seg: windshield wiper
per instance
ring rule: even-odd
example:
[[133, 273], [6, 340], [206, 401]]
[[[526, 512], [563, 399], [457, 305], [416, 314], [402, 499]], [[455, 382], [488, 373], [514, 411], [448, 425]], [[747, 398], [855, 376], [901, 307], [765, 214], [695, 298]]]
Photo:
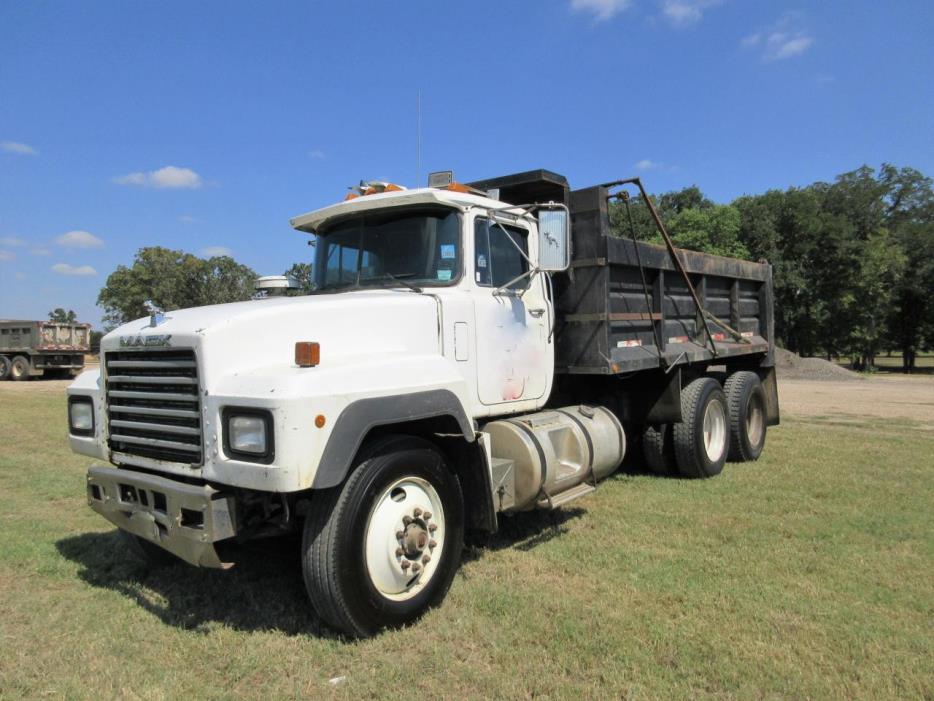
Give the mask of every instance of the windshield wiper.
[[[423, 289], [404, 280], [389, 272], [386, 272], [377, 276], [360, 279], [359, 283], [374, 281], [378, 281], [382, 280], [387, 282], [391, 281], [408, 288], [417, 293], [422, 293]], [[412, 273], [407, 273], [403, 275], [412, 275]]]

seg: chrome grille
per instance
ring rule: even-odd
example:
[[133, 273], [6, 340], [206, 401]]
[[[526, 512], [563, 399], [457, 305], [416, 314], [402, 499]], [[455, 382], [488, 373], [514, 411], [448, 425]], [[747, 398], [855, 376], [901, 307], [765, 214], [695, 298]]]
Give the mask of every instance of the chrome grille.
[[105, 353], [106, 389], [110, 447], [113, 452], [199, 466], [202, 461], [202, 433], [198, 376], [195, 354], [190, 350], [148, 350], [118, 351]]

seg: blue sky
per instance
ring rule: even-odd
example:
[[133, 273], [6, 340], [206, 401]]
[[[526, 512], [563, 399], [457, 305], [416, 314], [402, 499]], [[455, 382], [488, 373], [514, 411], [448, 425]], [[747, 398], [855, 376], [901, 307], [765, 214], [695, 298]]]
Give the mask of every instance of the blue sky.
[[83, 320], [99, 323], [96, 295], [111, 271], [145, 245], [161, 245], [201, 254], [225, 250], [262, 274], [275, 274], [310, 255], [303, 236], [288, 228], [289, 217], [339, 200], [360, 178], [381, 178], [416, 185], [416, 95], [422, 94], [422, 172], [453, 168], [462, 182], [542, 166], [565, 174], [579, 187], [639, 173], [653, 192], [697, 184], [716, 201], [832, 177], [864, 163], [910, 165], [934, 176], [934, 41], [934, 3], [928, 1], [795, 3], [742, 0], [574, 0], [452, 3], [18, 2], [0, 2], [0, 318], [43, 318], [52, 307], [74, 308]]

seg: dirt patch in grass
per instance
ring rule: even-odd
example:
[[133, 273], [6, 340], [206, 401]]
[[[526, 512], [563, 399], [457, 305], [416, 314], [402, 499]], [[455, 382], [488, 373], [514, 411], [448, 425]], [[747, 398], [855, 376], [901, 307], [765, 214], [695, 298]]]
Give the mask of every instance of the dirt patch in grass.
[[824, 380], [816, 381], [785, 378], [779, 370], [778, 384], [780, 409], [783, 417], [852, 419], [864, 424], [886, 420], [896, 420], [906, 427], [934, 430], [934, 377], [922, 376], [895, 376], [869, 377], [860, 382]]

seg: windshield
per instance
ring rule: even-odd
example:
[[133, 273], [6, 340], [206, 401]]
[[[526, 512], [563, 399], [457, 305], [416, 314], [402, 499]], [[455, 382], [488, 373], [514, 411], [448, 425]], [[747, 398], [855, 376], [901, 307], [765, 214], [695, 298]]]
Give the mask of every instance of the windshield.
[[419, 211], [398, 210], [375, 212], [343, 221], [317, 234], [315, 270], [316, 290], [369, 286], [449, 285], [454, 283], [460, 275], [461, 246], [460, 241], [460, 220], [457, 212], [450, 210]]

